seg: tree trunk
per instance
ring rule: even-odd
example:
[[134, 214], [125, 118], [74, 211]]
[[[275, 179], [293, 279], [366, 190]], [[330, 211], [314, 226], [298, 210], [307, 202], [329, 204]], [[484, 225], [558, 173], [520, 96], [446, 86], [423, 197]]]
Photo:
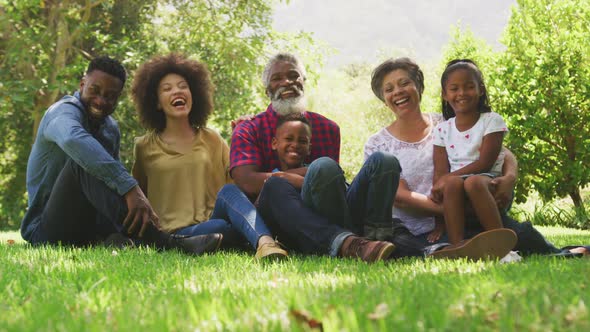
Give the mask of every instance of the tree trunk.
[[[583, 200], [581, 196], [579, 188], [574, 184], [578, 180], [571, 178], [574, 177], [570, 174], [566, 174], [567, 182], [571, 187], [571, 188], [568, 194], [572, 200], [576, 209], [576, 214], [579, 216], [586, 216], [586, 212], [584, 206]], [[576, 152], [576, 143], [577, 137], [574, 135], [567, 135], [564, 139], [564, 141], [569, 161], [571, 164], [575, 164], [577, 155]], [[560, 114], [564, 114], [561, 111]]]
[[55, 46], [56, 46], [50, 73], [47, 78], [47, 89], [39, 92], [37, 96], [33, 114], [33, 143], [36, 136], [40, 121], [46, 109], [55, 102], [59, 92], [57, 79], [59, 73], [66, 67], [68, 53], [77, 40], [80, 39], [82, 28], [90, 19], [92, 8], [105, 1], [97, 1], [92, 3], [88, 0], [86, 0], [85, 5], [81, 10], [82, 14], [78, 26], [71, 31], [70, 30], [65, 17], [73, 2], [69, 0], [67, 1], [47, 2], [45, 6], [50, 6], [47, 17], [48, 36], [56, 36]]
[[47, 35], [56, 37], [55, 43], [56, 47], [53, 55], [53, 59], [50, 72], [47, 78], [47, 88], [39, 92], [36, 99], [33, 116], [33, 135], [32, 139], [34, 143], [39, 124], [45, 110], [54, 103], [59, 91], [56, 87], [57, 84], [56, 79], [59, 72], [65, 68], [67, 53], [71, 45], [70, 34], [67, 23], [64, 17], [64, 12], [69, 6], [69, 1], [63, 1], [45, 5], [50, 7], [48, 9], [47, 24], [48, 30]]
[[579, 209], [581, 209], [585, 206], [584, 205], [580, 192], [578, 188], [574, 188], [573, 190], [568, 193], [573, 202], [575, 207]]

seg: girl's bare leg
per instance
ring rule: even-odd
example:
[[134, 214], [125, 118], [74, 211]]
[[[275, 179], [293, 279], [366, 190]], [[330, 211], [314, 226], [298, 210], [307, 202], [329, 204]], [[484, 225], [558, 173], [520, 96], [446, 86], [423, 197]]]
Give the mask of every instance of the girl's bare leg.
[[465, 216], [465, 199], [464, 180], [460, 177], [451, 176], [447, 179], [444, 187], [443, 200], [445, 223], [449, 241], [453, 245], [458, 245], [464, 238]]
[[482, 226], [486, 231], [503, 227], [499, 211], [493, 196], [490, 190], [490, 184], [491, 178], [486, 176], [477, 175], [471, 176], [465, 180], [464, 188], [479, 221]]

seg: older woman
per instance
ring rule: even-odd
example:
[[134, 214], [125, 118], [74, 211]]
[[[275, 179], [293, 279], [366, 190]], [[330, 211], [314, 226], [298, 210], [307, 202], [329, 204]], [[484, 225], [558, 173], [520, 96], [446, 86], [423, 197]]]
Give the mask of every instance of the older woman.
[[[395, 199], [393, 211], [394, 226], [385, 237], [397, 246], [395, 256], [422, 256], [426, 247], [443, 239], [443, 230], [435, 226], [435, 218], [442, 217], [443, 206], [434, 202], [429, 198], [433, 180], [433, 130], [443, 119], [440, 114], [422, 113], [420, 106], [421, 98], [424, 88], [424, 76], [418, 65], [408, 58], [400, 58], [385, 61], [373, 70], [371, 85], [374, 93], [394, 114], [395, 120], [390, 124], [371, 136], [365, 145], [365, 158], [377, 151], [392, 153], [397, 157], [402, 168], [401, 179]], [[524, 254], [537, 253], [560, 253], [561, 251], [546, 241], [540, 233], [528, 222], [520, 223], [503, 214], [502, 219], [504, 226], [514, 231], [518, 239], [515, 249]], [[492, 183], [495, 187], [495, 198], [499, 207], [506, 208], [510, 204], [517, 173], [517, 163], [513, 154], [506, 150], [506, 157], [503, 169], [503, 175], [494, 179]], [[471, 222], [466, 227], [470, 234], [476, 234], [482, 230], [477, 228], [477, 223]]]

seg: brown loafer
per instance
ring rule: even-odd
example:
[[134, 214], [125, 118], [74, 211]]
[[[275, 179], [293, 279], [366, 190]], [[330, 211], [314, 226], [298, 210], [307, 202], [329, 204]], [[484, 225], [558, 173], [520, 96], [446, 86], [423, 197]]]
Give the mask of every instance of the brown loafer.
[[258, 247], [255, 256], [257, 259], [274, 260], [279, 260], [288, 257], [287, 251], [281, 248], [281, 246], [276, 242], [269, 243], [265, 243]]

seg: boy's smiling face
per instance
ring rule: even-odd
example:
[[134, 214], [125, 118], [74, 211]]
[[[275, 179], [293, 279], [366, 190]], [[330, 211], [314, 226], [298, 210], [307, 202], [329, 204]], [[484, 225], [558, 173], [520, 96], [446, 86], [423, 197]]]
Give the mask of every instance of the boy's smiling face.
[[272, 149], [277, 151], [278, 157], [281, 164], [281, 171], [302, 167], [305, 159], [310, 154], [311, 140], [311, 128], [306, 124], [300, 121], [287, 121], [277, 128], [275, 136], [272, 140]]

